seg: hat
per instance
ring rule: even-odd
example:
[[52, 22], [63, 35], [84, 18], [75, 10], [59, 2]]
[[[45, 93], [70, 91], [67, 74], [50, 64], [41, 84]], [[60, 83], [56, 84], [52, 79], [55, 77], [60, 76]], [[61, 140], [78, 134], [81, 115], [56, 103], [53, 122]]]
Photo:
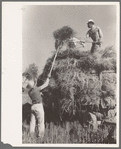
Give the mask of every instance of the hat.
[[93, 23], [94, 25], [94, 22], [91, 18], [89, 21], [88, 19], [87, 25], [89, 23]]

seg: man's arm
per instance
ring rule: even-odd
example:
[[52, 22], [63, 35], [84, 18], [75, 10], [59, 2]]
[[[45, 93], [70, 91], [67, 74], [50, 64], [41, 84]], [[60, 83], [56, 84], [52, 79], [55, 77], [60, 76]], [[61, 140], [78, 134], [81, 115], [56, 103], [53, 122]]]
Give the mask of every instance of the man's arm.
[[73, 42], [76, 42], [74, 43], [79, 42], [80, 42], [80, 40], [74, 37], [73, 38]]
[[49, 78], [47, 78], [46, 82], [42, 85], [36, 88], [35, 90], [39, 90], [40, 91], [47, 87], [49, 83]]
[[103, 37], [103, 34], [100, 28], [98, 27], [99, 40], [97, 41], [101, 41]]
[[89, 31], [87, 31], [86, 36], [86, 38], [89, 38]]

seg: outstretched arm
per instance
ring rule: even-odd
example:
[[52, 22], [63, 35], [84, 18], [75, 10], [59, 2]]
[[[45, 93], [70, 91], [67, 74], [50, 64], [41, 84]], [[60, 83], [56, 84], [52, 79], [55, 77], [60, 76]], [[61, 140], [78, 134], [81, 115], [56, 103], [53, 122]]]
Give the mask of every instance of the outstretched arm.
[[49, 78], [47, 78], [46, 82], [41, 86], [41, 90], [42, 90], [48, 86], [49, 82]]
[[49, 78], [47, 78], [46, 82], [42, 85], [36, 88], [36, 90], [39, 90], [40, 91], [47, 87], [49, 83]]

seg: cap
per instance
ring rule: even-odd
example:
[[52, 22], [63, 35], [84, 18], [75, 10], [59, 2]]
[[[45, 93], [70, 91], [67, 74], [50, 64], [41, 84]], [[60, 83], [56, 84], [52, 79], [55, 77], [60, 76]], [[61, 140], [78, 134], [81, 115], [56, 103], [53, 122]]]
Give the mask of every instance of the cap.
[[89, 20], [88, 20], [87, 24], [92, 22], [93, 23], [95, 22], [91, 19]]

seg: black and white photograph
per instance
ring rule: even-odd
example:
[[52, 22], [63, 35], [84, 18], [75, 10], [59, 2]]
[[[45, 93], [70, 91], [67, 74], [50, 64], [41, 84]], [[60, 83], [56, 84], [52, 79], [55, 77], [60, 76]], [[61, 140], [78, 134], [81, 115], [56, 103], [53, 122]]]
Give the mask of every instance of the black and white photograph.
[[[22, 2], [20, 9], [21, 13], [21, 49], [16, 50], [16, 54], [20, 50], [21, 68], [19, 84], [20, 84], [19, 91], [21, 94], [21, 101], [19, 106], [21, 117], [18, 117], [21, 128], [20, 130], [21, 144], [27, 146], [35, 145], [39, 146], [58, 145], [76, 147], [97, 147], [98, 144], [101, 147], [118, 147], [119, 143], [119, 80], [119, 75], [120, 71], [119, 64], [120, 55], [119, 32], [119, 18], [120, 14], [118, 2], [41, 2]], [[7, 64], [1, 69], [5, 72]], [[12, 57], [9, 57], [14, 64]], [[3, 94], [4, 98], [8, 97]], [[3, 57], [3, 65], [5, 61]], [[5, 84], [3, 88], [5, 92]], [[13, 87], [17, 88], [17, 85]]]

